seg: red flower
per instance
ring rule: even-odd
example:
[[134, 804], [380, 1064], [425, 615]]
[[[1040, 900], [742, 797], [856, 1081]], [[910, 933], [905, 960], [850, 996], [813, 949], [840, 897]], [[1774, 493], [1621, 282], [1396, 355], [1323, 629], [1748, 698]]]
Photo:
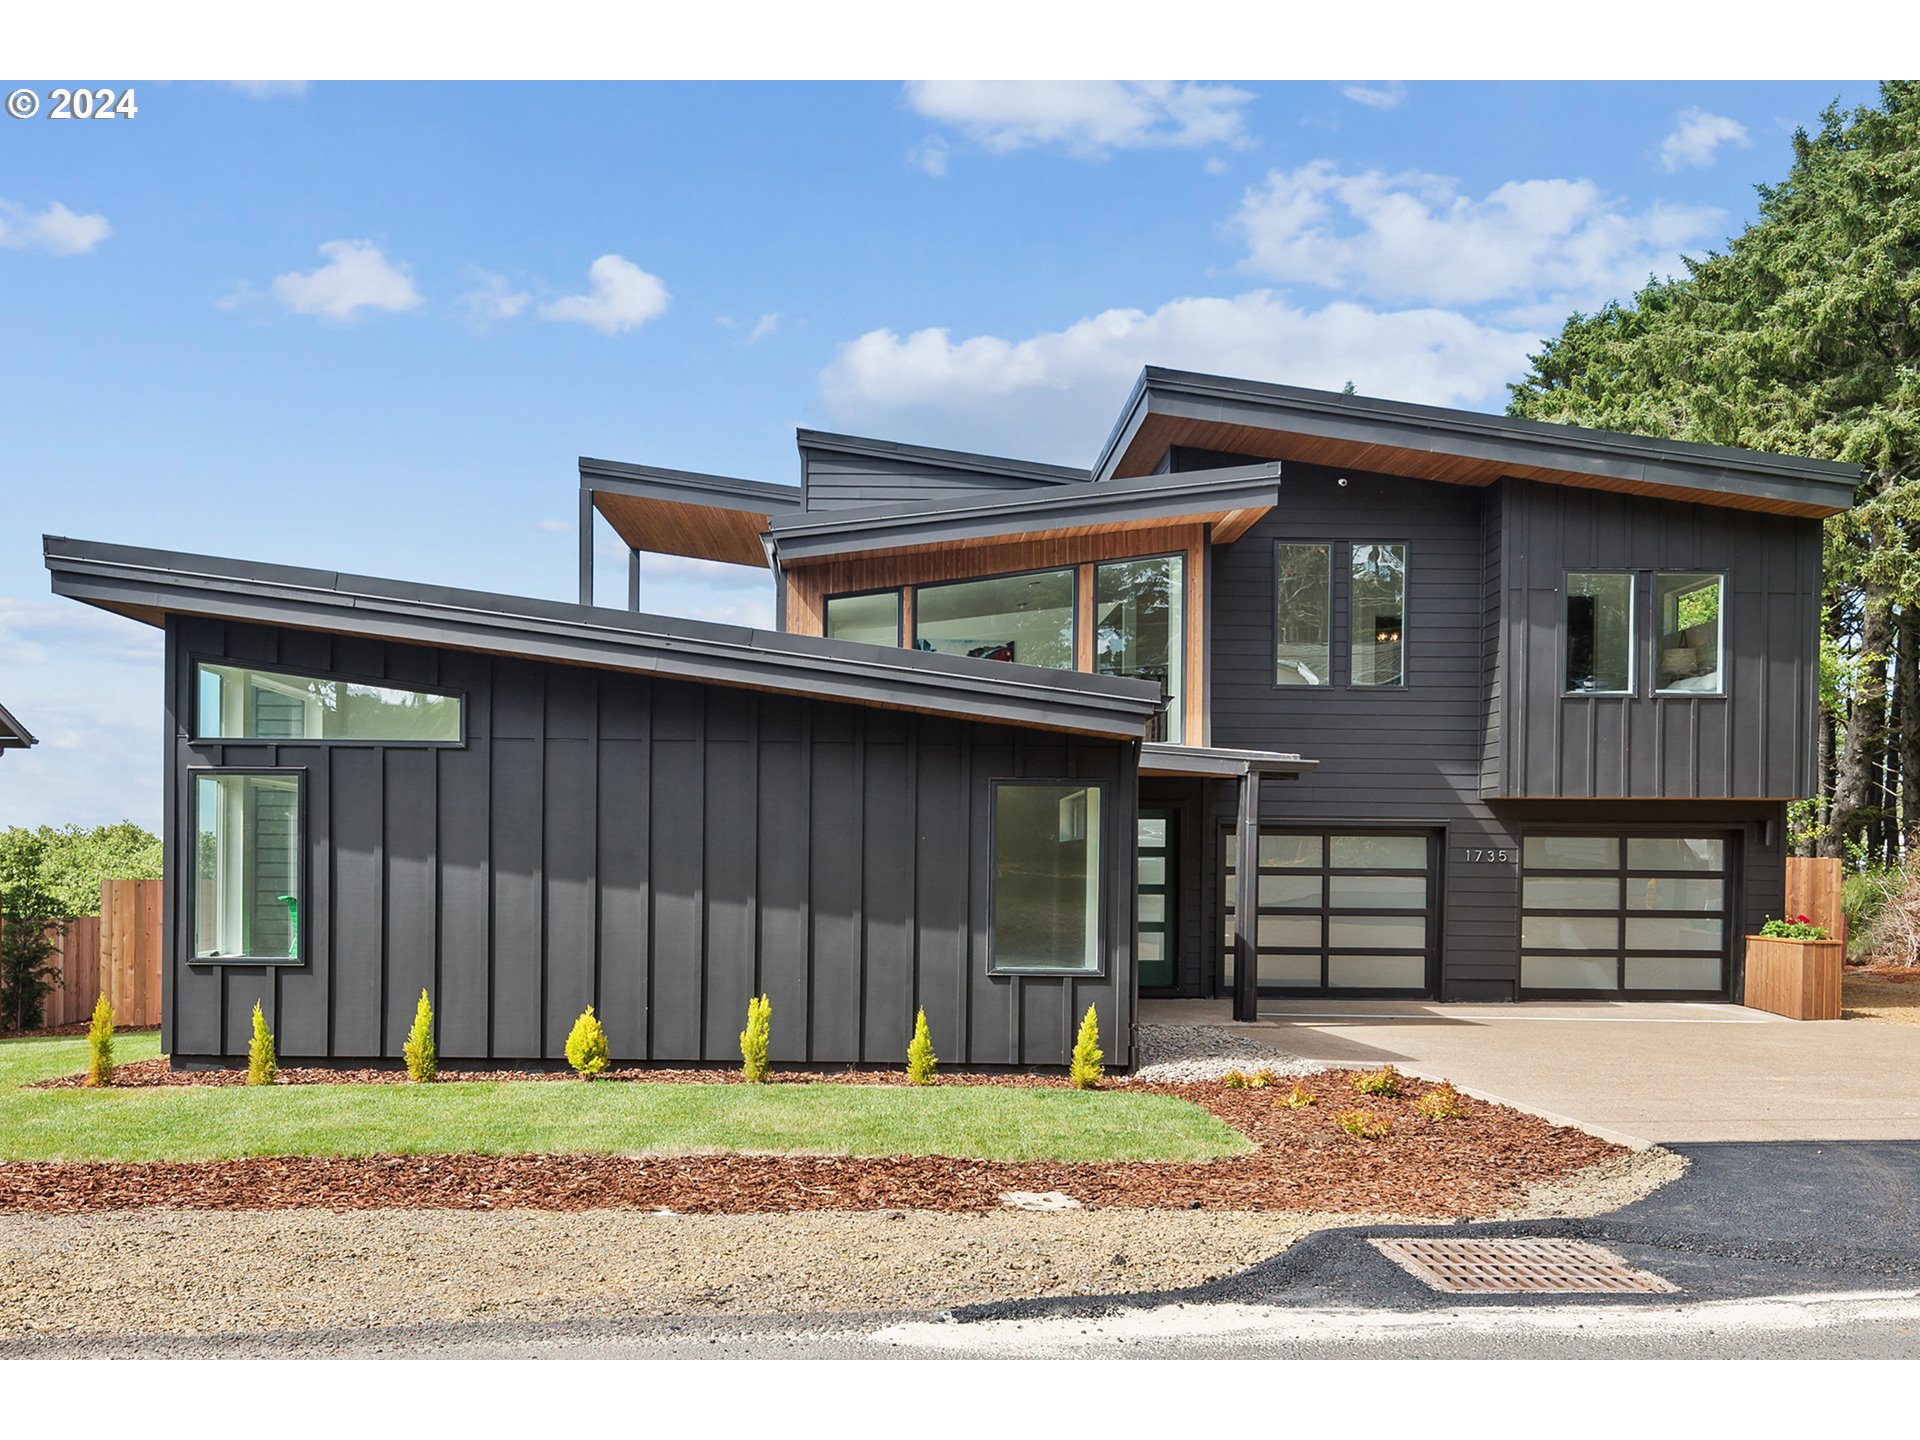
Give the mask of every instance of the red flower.
[[1804, 914], [1800, 914], [1795, 917], [1797, 923], [1810, 923], [1810, 917]]

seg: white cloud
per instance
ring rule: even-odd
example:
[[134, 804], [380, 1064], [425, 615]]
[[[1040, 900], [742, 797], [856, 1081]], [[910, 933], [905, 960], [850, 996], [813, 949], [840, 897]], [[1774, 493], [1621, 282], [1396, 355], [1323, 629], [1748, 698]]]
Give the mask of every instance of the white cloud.
[[250, 97], [257, 99], [270, 99], [296, 97], [302, 95], [309, 85], [306, 80], [237, 80], [224, 83]]
[[775, 333], [779, 325], [780, 317], [779, 312], [769, 312], [760, 316], [746, 340], [746, 345], [752, 345]]
[[1398, 108], [1407, 98], [1407, 88], [1402, 82], [1389, 82], [1384, 84], [1356, 83], [1344, 85], [1341, 91], [1342, 95], [1349, 100], [1370, 108], [1385, 110]]
[[936, 178], [944, 177], [947, 172], [950, 151], [946, 142], [938, 137], [930, 137], [908, 152], [908, 161], [928, 175]]
[[[289, 272], [275, 277], [270, 288], [272, 297], [294, 313], [348, 321], [364, 310], [409, 312], [424, 303], [405, 267], [390, 262], [373, 242], [365, 240], [335, 240], [321, 244], [317, 249], [327, 262], [311, 272]], [[222, 305], [229, 309], [251, 297], [244, 287]]]
[[1678, 115], [1676, 129], [1663, 140], [1660, 149], [1660, 158], [1664, 169], [1670, 174], [1684, 167], [1703, 167], [1712, 164], [1721, 145], [1730, 143], [1749, 148], [1751, 142], [1746, 127], [1736, 120], [1691, 107]]
[[1222, 157], [1216, 155], [1208, 157], [1204, 163], [1203, 169], [1207, 175], [1217, 177], [1226, 174], [1229, 168], [1228, 162]]
[[510, 320], [521, 314], [531, 302], [530, 294], [513, 290], [506, 278], [474, 267], [471, 271], [474, 281], [473, 287], [460, 296], [460, 303], [472, 319], [481, 323]]
[[88, 253], [112, 234], [112, 227], [103, 215], [95, 213], [79, 214], [56, 200], [37, 213], [15, 202], [0, 200], [0, 248], [19, 250], [34, 249], [55, 255], [68, 256]]
[[1638, 287], [1648, 275], [1677, 269], [1679, 254], [1717, 234], [1724, 216], [1708, 206], [1655, 204], [1633, 214], [1589, 180], [1548, 179], [1507, 182], [1479, 200], [1461, 194], [1452, 178], [1425, 174], [1342, 173], [1329, 161], [1315, 161], [1292, 171], [1275, 171], [1245, 194], [1231, 225], [1249, 249], [1242, 268], [1272, 278], [1394, 301], [1453, 305], [1527, 299], [1586, 304]]
[[1150, 312], [1117, 308], [1020, 340], [984, 335], [955, 340], [948, 330], [872, 331], [842, 346], [819, 380], [822, 402], [836, 422], [878, 433], [911, 433], [928, 441], [1079, 464], [1088, 464], [1140, 367], [1151, 364], [1330, 389], [1352, 378], [1363, 393], [1437, 404], [1495, 404], [1503, 384], [1519, 371], [1538, 336], [1431, 307], [1382, 312], [1344, 301], [1306, 310], [1275, 291], [1259, 290], [1237, 296], [1177, 298]]
[[[1255, 97], [1249, 92], [1229, 85], [1182, 82], [1050, 81], [920, 81], [906, 85], [907, 101], [918, 114], [954, 127], [990, 151], [1003, 152], [1056, 145], [1081, 158], [1101, 158], [1114, 149], [1246, 144], [1245, 108]], [[944, 173], [944, 151], [937, 157], [922, 154], [917, 161], [932, 174]]]
[[665, 311], [672, 297], [661, 280], [618, 254], [606, 254], [595, 260], [588, 270], [590, 290], [585, 294], [564, 297], [540, 307], [539, 314], [545, 319], [585, 324], [608, 337], [636, 329]]

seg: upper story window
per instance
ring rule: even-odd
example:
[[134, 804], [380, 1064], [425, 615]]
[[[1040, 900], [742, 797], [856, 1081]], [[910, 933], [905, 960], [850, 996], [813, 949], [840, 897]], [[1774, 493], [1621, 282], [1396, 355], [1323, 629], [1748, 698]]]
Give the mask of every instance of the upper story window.
[[1407, 546], [1394, 543], [1356, 542], [1351, 546], [1350, 655], [1350, 683], [1355, 686], [1395, 687], [1405, 685], [1403, 632], [1406, 614]]
[[1324, 686], [1331, 683], [1331, 546], [1327, 544], [1279, 542], [1276, 546], [1275, 684], [1284, 685]]
[[1568, 576], [1566, 591], [1565, 689], [1569, 692], [1596, 694], [1629, 694], [1634, 690], [1634, 575], [1627, 573], [1573, 573]]
[[919, 649], [1067, 670], [1075, 669], [1075, 568], [1064, 568], [917, 587], [915, 593], [915, 645]]
[[897, 646], [901, 643], [901, 598], [899, 590], [875, 593], [837, 596], [826, 601], [824, 633], [830, 638], [851, 640], [880, 645]]
[[1720, 694], [1723, 690], [1722, 654], [1724, 577], [1717, 574], [1672, 573], [1655, 576], [1654, 599], [1658, 630], [1655, 639], [1656, 692]]
[[453, 694], [309, 676], [222, 663], [195, 662], [196, 739], [335, 740], [407, 743], [460, 743], [463, 739], [463, 701]]
[[1176, 555], [1102, 563], [1095, 567], [1094, 619], [1094, 672], [1152, 680], [1162, 685], [1169, 698], [1163, 738], [1177, 743], [1183, 738], [1184, 582], [1183, 557]]

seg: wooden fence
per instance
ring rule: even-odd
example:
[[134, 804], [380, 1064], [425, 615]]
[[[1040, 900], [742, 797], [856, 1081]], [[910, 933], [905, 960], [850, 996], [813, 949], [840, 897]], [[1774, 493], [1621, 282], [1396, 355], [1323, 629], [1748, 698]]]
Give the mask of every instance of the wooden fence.
[[101, 914], [72, 920], [57, 941], [61, 983], [46, 994], [42, 1024], [54, 1026], [85, 1022], [89, 1017], [100, 994], [105, 993], [115, 1008], [117, 1026], [159, 1025], [161, 1014], [162, 881], [156, 880], [110, 880], [102, 883]]
[[1830, 937], [1843, 943], [1847, 940], [1847, 928], [1841, 901], [1844, 867], [1840, 858], [1792, 856], [1786, 860], [1785, 918], [1791, 919], [1802, 914], [1826, 928]]

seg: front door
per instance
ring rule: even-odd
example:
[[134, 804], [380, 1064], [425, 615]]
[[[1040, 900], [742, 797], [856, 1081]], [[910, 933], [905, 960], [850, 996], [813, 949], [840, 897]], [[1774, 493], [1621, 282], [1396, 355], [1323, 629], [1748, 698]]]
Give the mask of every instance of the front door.
[[1177, 916], [1176, 812], [1168, 809], [1143, 808], [1139, 811], [1137, 850], [1137, 922], [1138, 986], [1142, 989], [1173, 989], [1177, 982]]

